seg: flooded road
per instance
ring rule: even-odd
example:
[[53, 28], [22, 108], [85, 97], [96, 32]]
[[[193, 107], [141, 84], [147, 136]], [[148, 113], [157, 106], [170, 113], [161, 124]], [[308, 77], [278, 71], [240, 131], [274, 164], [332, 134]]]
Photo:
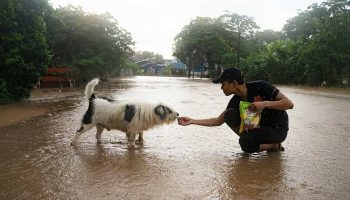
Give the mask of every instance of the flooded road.
[[[228, 126], [212, 127], [190, 126], [184, 127], [174, 124], [162, 126], [145, 132], [144, 136], [145, 142], [142, 148], [128, 151], [125, 134], [117, 131], [105, 131], [102, 135], [102, 144], [96, 144], [95, 129], [79, 137], [77, 147], [71, 147], [70, 142], [80, 125], [81, 118], [87, 108], [88, 102], [81, 95], [69, 97], [65, 99], [37, 102], [57, 109], [52, 113], [0, 128], [0, 199], [280, 199], [350, 199], [350, 159], [348, 159], [350, 150], [349, 140], [350, 128], [350, 98], [310, 94], [301, 90], [284, 87], [280, 90], [287, 95], [295, 104], [294, 109], [288, 111], [290, 122], [290, 132], [284, 144], [286, 151], [278, 153], [262, 153], [249, 155], [242, 153], [238, 143], [238, 136], [232, 132]], [[220, 89], [220, 85], [213, 84], [206, 80], [164, 77], [136, 77], [121, 79], [114, 83], [102, 83], [96, 87], [96, 93], [111, 93], [115, 99], [139, 99], [147, 101], [164, 102], [170, 105], [180, 114], [196, 118], [216, 117], [224, 110], [230, 98], [225, 96]]]

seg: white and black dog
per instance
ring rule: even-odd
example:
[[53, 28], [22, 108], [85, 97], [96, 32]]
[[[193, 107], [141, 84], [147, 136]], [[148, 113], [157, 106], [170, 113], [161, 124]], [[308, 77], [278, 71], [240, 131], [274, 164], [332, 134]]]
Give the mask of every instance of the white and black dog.
[[96, 137], [98, 143], [101, 143], [101, 135], [104, 129], [110, 130], [113, 129], [119, 130], [126, 133], [129, 147], [135, 147], [135, 138], [139, 134], [138, 141], [143, 143], [143, 131], [145, 131], [156, 126], [164, 124], [168, 124], [176, 120], [179, 114], [171, 109], [169, 106], [162, 104], [155, 104], [143, 102], [129, 102], [115, 101], [111, 99], [97, 96], [93, 93], [95, 87], [98, 83], [100, 79], [92, 79], [86, 86], [85, 91], [85, 95], [89, 100], [89, 106], [83, 117], [81, 128], [76, 133], [71, 143], [71, 145], [75, 146], [77, 142], [78, 137], [85, 132], [95, 126], [97, 130]]

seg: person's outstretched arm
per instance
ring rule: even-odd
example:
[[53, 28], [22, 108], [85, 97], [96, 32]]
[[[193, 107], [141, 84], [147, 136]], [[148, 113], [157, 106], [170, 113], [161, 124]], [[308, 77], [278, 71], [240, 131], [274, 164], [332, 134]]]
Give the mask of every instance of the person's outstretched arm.
[[221, 115], [215, 118], [201, 119], [193, 119], [189, 117], [179, 117], [178, 120], [178, 124], [183, 126], [192, 125], [190, 124], [205, 126], [211, 127], [212, 126], [219, 126], [223, 124], [224, 122], [224, 116], [225, 110], [224, 112], [220, 114]]

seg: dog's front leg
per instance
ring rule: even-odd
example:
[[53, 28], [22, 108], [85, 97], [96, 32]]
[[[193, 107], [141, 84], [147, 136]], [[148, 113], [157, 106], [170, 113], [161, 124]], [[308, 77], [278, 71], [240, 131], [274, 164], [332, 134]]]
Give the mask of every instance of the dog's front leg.
[[144, 140], [143, 137], [143, 133], [141, 130], [138, 134], [138, 138], [137, 143], [139, 144], [143, 144]]
[[135, 143], [136, 133], [132, 131], [129, 132], [129, 130], [126, 134], [128, 141], [128, 148], [133, 148], [135, 147]]

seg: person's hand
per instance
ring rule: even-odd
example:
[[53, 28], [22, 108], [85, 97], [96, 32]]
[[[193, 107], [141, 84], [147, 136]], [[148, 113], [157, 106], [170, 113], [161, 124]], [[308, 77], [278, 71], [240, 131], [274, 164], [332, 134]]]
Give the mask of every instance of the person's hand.
[[262, 110], [268, 106], [266, 101], [260, 101], [256, 102], [253, 102], [250, 106], [251, 109], [256, 110]]
[[184, 126], [186, 126], [192, 124], [192, 119], [188, 117], [178, 117], [178, 124]]

